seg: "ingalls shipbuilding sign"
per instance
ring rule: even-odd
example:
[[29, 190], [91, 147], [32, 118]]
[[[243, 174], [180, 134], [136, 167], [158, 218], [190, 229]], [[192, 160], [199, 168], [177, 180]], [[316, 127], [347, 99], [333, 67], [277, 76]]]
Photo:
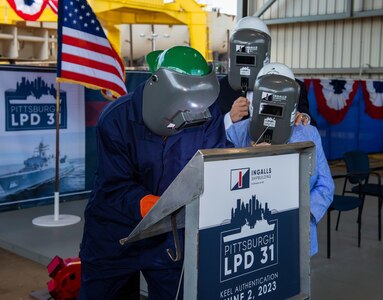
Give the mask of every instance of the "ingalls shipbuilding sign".
[[198, 275], [198, 299], [220, 299], [229, 300], [252, 299], [285, 299], [298, 294], [300, 289], [299, 254], [299, 160], [298, 153], [278, 156], [251, 158], [205, 163], [204, 190], [200, 200]]

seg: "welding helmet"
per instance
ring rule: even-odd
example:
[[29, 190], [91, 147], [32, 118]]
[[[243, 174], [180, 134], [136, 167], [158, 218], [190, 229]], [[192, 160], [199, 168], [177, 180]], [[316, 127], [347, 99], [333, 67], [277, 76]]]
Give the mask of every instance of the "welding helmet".
[[259, 71], [264, 65], [268, 64], [270, 60], [271, 38], [270, 33], [265, 23], [255, 16], [249, 16], [243, 18], [238, 21], [230, 38], [228, 72], [228, 80], [232, 89], [237, 90], [241, 90], [245, 92], [253, 89], [256, 78]]
[[254, 87], [253, 98], [252, 102], [253, 108], [250, 124], [249, 131], [251, 139], [257, 143], [266, 142], [273, 144], [282, 144], [287, 143], [291, 135], [295, 119], [299, 97], [300, 89], [299, 85], [296, 81], [293, 73], [290, 68], [283, 64], [277, 63], [270, 63], [262, 68], [259, 72]]
[[209, 108], [215, 101], [219, 93], [219, 84], [215, 73], [212, 68], [198, 51], [190, 47], [184, 46], [176, 46], [163, 51], [155, 51], [150, 53], [145, 57], [152, 75], [146, 83], [144, 88], [143, 97], [143, 119], [146, 126], [153, 132], [162, 136], [168, 136], [176, 134], [186, 128], [201, 125], [211, 118]]

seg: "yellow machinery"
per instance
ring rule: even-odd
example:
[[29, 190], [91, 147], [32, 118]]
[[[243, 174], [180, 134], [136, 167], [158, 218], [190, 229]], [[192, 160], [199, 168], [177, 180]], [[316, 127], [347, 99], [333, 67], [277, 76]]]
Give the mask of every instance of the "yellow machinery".
[[[196, 49], [205, 56], [206, 59], [211, 60], [209, 51], [207, 31], [207, 13], [204, 9], [205, 5], [199, 4], [194, 0], [91, 0], [88, 1], [99, 20], [107, 31], [109, 39], [117, 51], [121, 50], [120, 39], [120, 31], [116, 25], [125, 24], [161, 24], [174, 25], [178, 24], [187, 25], [189, 29], [190, 41], [190, 46]], [[24, 25], [30, 23], [20, 19], [8, 4], [6, 0], [0, 0], [0, 23], [15, 26]], [[38, 20], [40, 22], [57, 22], [57, 17], [48, 6]], [[0, 40], [8, 40], [10, 45], [12, 45], [12, 39], [17, 39], [11, 29], [5, 29], [0, 27]], [[45, 34], [49, 37], [35, 37], [36, 42], [39, 39], [49, 41], [51, 35]], [[17, 53], [17, 48], [13, 51], [8, 53]], [[40, 55], [40, 59], [46, 57], [45, 53], [44, 55]], [[8, 52], [3, 49], [3, 54]], [[8, 55], [1, 54], [4, 58]]]

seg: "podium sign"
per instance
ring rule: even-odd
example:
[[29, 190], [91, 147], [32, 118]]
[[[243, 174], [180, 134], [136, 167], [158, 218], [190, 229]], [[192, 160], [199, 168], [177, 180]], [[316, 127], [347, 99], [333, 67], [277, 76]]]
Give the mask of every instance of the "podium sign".
[[315, 145], [311, 142], [251, 148], [199, 150], [163, 194], [156, 204], [128, 237], [120, 239], [120, 243], [138, 240], [170, 231], [177, 232], [177, 228], [185, 228], [185, 245], [184, 252], [176, 246], [178, 255], [184, 257], [184, 300], [203, 300], [220, 299], [224, 300], [265, 299], [306, 299], [310, 297], [310, 257], [309, 253], [310, 187], [310, 178], [315, 162]]
[[285, 155], [206, 162], [204, 168], [204, 193], [200, 196], [199, 207], [200, 216], [199, 221], [198, 290], [198, 299], [285, 299], [300, 293], [299, 257], [299, 154]]

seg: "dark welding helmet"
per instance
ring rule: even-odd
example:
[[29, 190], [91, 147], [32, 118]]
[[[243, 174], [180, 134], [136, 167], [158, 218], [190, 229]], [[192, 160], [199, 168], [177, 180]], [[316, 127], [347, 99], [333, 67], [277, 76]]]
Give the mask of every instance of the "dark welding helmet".
[[258, 143], [265, 142], [273, 144], [282, 144], [287, 143], [291, 135], [295, 119], [300, 90], [299, 84], [295, 80], [294, 74], [286, 65], [278, 63], [270, 63], [262, 68], [259, 72], [254, 87], [253, 98], [252, 102], [253, 108], [249, 130], [250, 135], [252, 140]]
[[258, 73], [261, 68], [270, 61], [271, 38], [270, 33], [265, 23], [255, 16], [248, 16], [239, 20], [230, 38], [228, 72], [228, 81], [233, 90], [241, 90], [245, 92], [248, 90], [252, 90]]
[[144, 88], [143, 99], [143, 119], [146, 126], [153, 132], [162, 136], [166, 136], [173, 135], [188, 127], [201, 125], [211, 118], [209, 108], [215, 101], [219, 93], [219, 84], [215, 73], [212, 68], [198, 51], [190, 47], [182, 46], [176, 46], [163, 51], [155, 51], [150, 53], [145, 57], [152, 75], [146, 83]]

